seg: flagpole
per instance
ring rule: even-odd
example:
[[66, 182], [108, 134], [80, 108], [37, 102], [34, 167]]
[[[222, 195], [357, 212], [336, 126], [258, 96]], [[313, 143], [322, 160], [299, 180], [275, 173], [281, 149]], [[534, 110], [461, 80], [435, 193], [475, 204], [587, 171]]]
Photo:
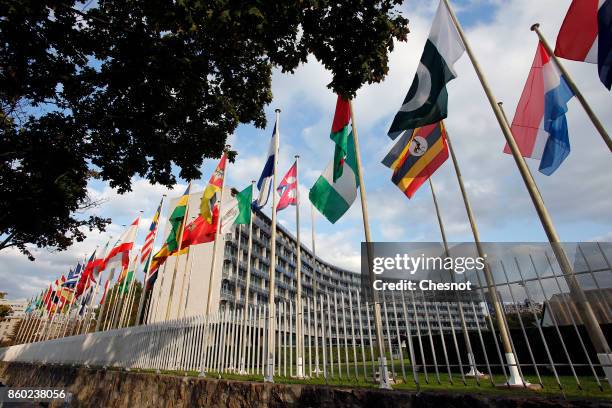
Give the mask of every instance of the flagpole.
[[[183, 269], [183, 274], [181, 282], [181, 287], [179, 301], [177, 309], [177, 318], [179, 318], [181, 314], [181, 306], [183, 303], [184, 294], [185, 286], [185, 282], [187, 278], [187, 272], [189, 268], [189, 282], [187, 286], [187, 291], [189, 291], [190, 282], [191, 278], [191, 270], [190, 266], [191, 250], [190, 252], [191, 244], [187, 248], [186, 258], [185, 261], [185, 265]], [[183, 309], [183, 316], [186, 316], [187, 301], [185, 301]], [[192, 221], [196, 218], [194, 217], [190, 220]], [[187, 212], [186, 215], [187, 218]]]
[[[607, 360], [612, 353], [593, 312], [584, 294], [577, 281], [566, 254], [560, 244], [560, 240], [532, 176], [511, 132], [509, 125], [488, 84], [474, 55], [461, 26], [448, 0], [443, 0], [454, 24], [460, 36], [492, 109], [531, 197], [560, 266], [566, 277], [572, 293], [576, 293], [577, 299], [585, 309], [585, 324], [597, 352], [606, 355]], [[497, 315], [503, 318], [497, 320], [509, 366], [516, 368], [516, 361], [513, 354], [505, 324], [505, 317], [495, 289], [490, 292]], [[489, 288], [494, 288], [494, 283], [489, 269], [485, 262], [485, 277]], [[516, 385], [523, 385], [519, 378]], [[477, 248], [481, 247], [477, 242]]]
[[[313, 259], [312, 270], [312, 277], [313, 299], [317, 300], [317, 291], [318, 287], [317, 280], [317, 272], [316, 249], [315, 241], [316, 236], [315, 229], [315, 214], [313, 202], [309, 200], [311, 209], [311, 233], [312, 255]], [[315, 367], [314, 371], [317, 377], [320, 371], [319, 368], [319, 352], [318, 347], [315, 347]], [[318, 327], [315, 326], [314, 331], [314, 335], [315, 339], [318, 338]]]
[[295, 208], [296, 212], [296, 228], [297, 250], [297, 261], [296, 276], [297, 284], [296, 315], [297, 319], [296, 326], [296, 359], [297, 365], [296, 378], [304, 378], [303, 359], [303, 324], [302, 301], [301, 263], [301, 252], [300, 229], [300, 205], [299, 182], [299, 168], [298, 164], [300, 155], [295, 155], [296, 177], [296, 204]]
[[189, 209], [189, 204], [191, 192], [191, 186], [193, 182], [189, 181], [188, 189], [188, 195], [186, 204], [185, 213], [181, 222], [180, 230], [179, 234], [178, 245], [176, 256], [176, 261], [173, 268], [173, 272], [169, 295], [166, 309], [165, 314], [165, 320], [168, 321], [170, 317], [170, 312], [172, 301], [173, 293], [175, 285], [176, 277], [177, 270], [180, 257], [180, 253], [182, 249], [182, 240], [185, 226], [185, 222], [188, 215]]
[[[161, 273], [161, 279], [158, 292], [156, 301], [155, 302], [155, 308], [153, 316], [153, 319], [157, 319], [157, 317], [159, 310], [159, 306], [161, 302], [161, 296], [162, 298], [165, 277], [167, 265], [167, 258], [165, 262], [164, 260], [163, 268], [163, 272], [158, 270], [158, 280]], [[150, 322], [150, 316], [151, 318], [150, 312], [148, 317], [147, 315], [147, 321]], [[156, 282], [156, 287], [157, 285], [157, 280]]]
[[276, 117], [274, 141], [274, 154], [273, 177], [273, 183], [271, 189], [272, 199], [271, 234], [271, 245], [270, 258], [269, 281], [268, 336], [267, 347], [266, 366], [264, 382], [268, 382], [273, 383], [274, 367], [275, 360], [274, 356], [275, 346], [275, 280], [276, 258], [276, 222], [277, 224], [276, 210], [277, 165], [279, 145], [278, 135], [280, 135], [279, 124], [279, 119], [281, 110], [277, 108], [275, 111]]
[[[368, 260], [368, 270], [370, 282], [374, 282], [376, 278], [371, 266], [372, 253], [371, 252], [371, 237], [365, 187], [363, 176], [361, 157], [357, 132], [352, 104], [352, 100], [349, 100], [352, 130], [355, 148], [356, 161], [357, 161], [360, 196], [366, 244], [366, 249]], [[380, 371], [379, 388], [386, 389], [391, 389], [387, 368], [382, 327], [381, 308], [379, 294], [377, 290], [372, 290], [373, 301], [374, 305], [375, 332], [379, 355], [379, 367]]]
[[[144, 301], [146, 296], [146, 291], [145, 291], [147, 280], [148, 280], [151, 268], [151, 265], [154, 253], [154, 245], [156, 240], [160, 225], [159, 219], [160, 220], [163, 208], [164, 200], [167, 195], [163, 193], [159, 208], [158, 222], [154, 233], [153, 240], [151, 246], [151, 251], [148, 257], [146, 265], [146, 269], [144, 272], [143, 286], [143, 290], [139, 304], [137, 315], [137, 319], [136, 324], [139, 325], [143, 321], [142, 316], [143, 309], [144, 305]], [[149, 299], [149, 303], [151, 302], [152, 298], [152, 293]]]
[[[108, 289], [110, 285], [110, 276], [108, 277], [104, 285], [104, 291], [100, 300], [98, 304], [98, 314], [96, 318], [96, 325], [93, 331], [98, 332], [102, 327], [102, 323], [103, 323], [102, 319], [103, 311], [105, 314], [108, 307], [109, 300], [108, 298], [112, 294], [108, 293]], [[96, 314], [92, 314], [92, 318]], [[100, 278], [101, 280], [101, 275]]]
[[[465, 376], [483, 377], [484, 375], [478, 371], [475, 361], [473, 352], [466, 325], [462, 303], [456, 290], [455, 293], [464, 340], [468, 353], [468, 362], [470, 370]], [[446, 259], [450, 257], [450, 252], [444, 226], [433, 183], [430, 176], [428, 180], [437, 217], [441, 235], [443, 242], [445, 255]], [[464, 187], [455, 157], [447, 135], [446, 136], [447, 142], [458, 179], [461, 191], [464, 192]], [[463, 195], [464, 202], [466, 207], [470, 208], [469, 212], [471, 215], [471, 209], [466, 195]], [[455, 281], [454, 271], [450, 271], [450, 275], [453, 282]]]
[[555, 63], [561, 72], [567, 83], [577, 98], [593, 124], [612, 153], [612, 140], [598, 118], [573, 80], [560, 61], [539, 29], [540, 25], [541, 24], [537, 23], [531, 26], [531, 30], [537, 34], [544, 47]]
[[92, 305], [96, 296], [97, 296], [99, 288], [100, 279], [97, 279], [95, 285], [95, 286], [92, 292], [91, 291], [92, 295], [88, 301], [85, 306], [84, 315], [80, 326], [78, 329], [77, 333], [81, 334], [85, 331], [89, 329], [90, 324], [92, 315], [93, 314]]
[[[601, 362], [607, 364], [612, 364], [612, 351], [601, 328], [592, 308], [584, 292], [577, 279], [573, 269], [565, 251], [562, 246], [561, 241], [535, 181], [523, 157], [519, 155], [518, 156], [523, 168], [520, 166], [523, 177], [529, 179], [528, 188], [554, 254], [566, 280], [572, 298], [582, 318], [590, 338]], [[612, 367], [604, 367], [610, 384], [612, 386]], [[498, 106], [503, 116], [507, 128], [508, 122], [502, 107], [502, 102], [498, 102]]]
[[[244, 309], [242, 327], [243, 339], [242, 337], [241, 352], [240, 374], [246, 374], [245, 365], [246, 342], [244, 338], [244, 334], [246, 333], [247, 316], [247, 312], [249, 308], [249, 299], [251, 275], [251, 266], [253, 221], [255, 214], [252, 209], [252, 206], [250, 202], [250, 207], [251, 215], [249, 223], [249, 233], [247, 254], [246, 287], [245, 292]], [[251, 186], [251, 193], [253, 192], [256, 181], [252, 179]]]
[[[133, 262], [135, 264], [132, 269], [132, 276], [129, 282], [129, 285], [127, 297], [124, 303], [123, 309], [120, 315], [117, 325], [119, 328], [125, 326], [126, 315], [128, 315], [132, 305], [132, 298], [134, 294], [134, 284], [138, 267], [140, 266], [138, 254], [136, 252], [136, 258]], [[130, 273], [129, 268], [125, 278], [128, 279]], [[128, 321], [129, 323], [129, 316]]]
[[114, 284], [115, 288], [111, 287], [111, 296], [108, 306], [110, 309], [105, 317], [104, 326], [104, 330], [108, 330], [112, 322], [117, 305], [118, 300], [120, 292], [120, 284], [117, 277], [117, 282]]
[[[220, 200], [219, 204], [217, 221], [215, 237], [213, 245], [213, 249], [210, 273], [209, 276], [209, 281], [207, 298], [206, 309], [206, 315], [209, 315], [212, 304], [212, 288], [214, 272], [216, 267], [217, 259], [216, 253], [219, 243], [221, 233], [222, 223], [221, 225], [222, 211], [223, 195], [227, 173], [229, 165], [228, 166], [227, 162], [224, 171], [224, 175], [220, 192]], [[226, 144], [224, 154], [228, 150], [230, 146]], [[213, 208], [211, 208], [211, 213], [212, 215]], [[212, 216], [211, 219], [212, 222]]]
[[235, 279], [234, 302], [234, 309], [238, 308], [237, 307], [237, 300], [239, 292], [239, 287], [238, 282], [240, 269], [241, 241], [242, 224], [238, 224], [238, 236], [237, 251], [236, 274]]
[[[63, 328], [61, 337], [65, 337], [69, 322], [70, 318], [70, 313], [75, 299], [72, 299], [70, 303], [69, 302], [69, 307], [67, 312], [66, 315], [66, 321]], [[73, 295], [74, 297], [74, 292]]]

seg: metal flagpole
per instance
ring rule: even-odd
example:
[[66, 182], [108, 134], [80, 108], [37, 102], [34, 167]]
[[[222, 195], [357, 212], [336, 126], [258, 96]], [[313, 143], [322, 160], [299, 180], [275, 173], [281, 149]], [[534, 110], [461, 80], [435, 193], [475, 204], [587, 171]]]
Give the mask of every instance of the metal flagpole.
[[66, 321], [63, 328], [62, 333], [62, 337], [65, 337], [68, 326], [70, 319], [70, 313], [75, 299], [73, 298], [69, 304], [69, 306], [68, 310], [66, 314]]
[[[371, 238], [366, 197], [365, 186], [363, 176], [361, 158], [352, 102], [352, 100], [349, 100], [352, 130], [355, 148], [355, 152], [358, 170], [359, 186], [366, 245], [366, 250], [368, 258], [368, 270], [370, 282], [374, 282], [376, 278], [371, 266], [372, 255], [370, 246]], [[383, 339], [382, 321], [380, 300], [378, 291], [372, 290], [374, 309], [375, 330], [376, 338], [379, 354], [379, 368], [380, 372], [379, 379], [379, 388], [387, 389], [391, 389], [387, 367]]]
[[[321, 371], [320, 371], [319, 367], [319, 360], [318, 337], [317, 312], [316, 310], [317, 292], [317, 272], [316, 249], [315, 216], [314, 205], [310, 201], [311, 211], [311, 232], [312, 254], [313, 261], [312, 268], [312, 284], [314, 304], [315, 322], [314, 328], [315, 346], [315, 367], [314, 372], [317, 377]], [[311, 355], [308, 359], [312, 359]]]
[[[467, 329], [462, 302], [457, 292], [455, 291], [459, 314], [464, 340], [468, 353], [468, 363], [470, 367], [470, 371], [464, 375], [470, 377], [483, 377], [484, 375], [477, 370], [473, 352]], [[437, 217], [444, 246], [445, 255], [448, 259], [450, 257], [450, 253], [442, 218], [434, 188], [431, 176], [428, 180]], [[458, 179], [461, 191], [464, 192], [463, 182], [458, 167], [455, 156], [447, 136], [447, 142]], [[467, 208], [469, 205], [466, 194], [463, 198]], [[450, 271], [451, 280], [455, 281], [454, 271]]]
[[[560, 244], [560, 240], [558, 235], [531, 174], [511, 132], [509, 125], [490, 88], [471, 49], [466, 37], [448, 0], [443, 0], [459, 34], [497, 120], [534, 204], [561, 269], [565, 275], [571, 291], [577, 301], [577, 306], [582, 309], [586, 327], [600, 359], [608, 364], [612, 361], [612, 353], [594, 314], [584, 294], [577, 281], [566, 254]], [[512, 351], [505, 323], [505, 317], [497, 295], [497, 291], [493, 289], [490, 293], [497, 315], [501, 317], [498, 322], [507, 361], [512, 373], [511, 378], [515, 385], [524, 386], [518, 373], [515, 357]], [[485, 262], [485, 278], [490, 289], [494, 288], [494, 283], [489, 269]], [[610, 373], [609, 377], [612, 381], [612, 367], [606, 368]], [[480, 248], [478, 256], [482, 256]], [[480, 247], [479, 241], [475, 246]]]
[[304, 378], [303, 359], [303, 321], [302, 298], [301, 265], [300, 219], [299, 217], [300, 209], [299, 178], [299, 169], [298, 165], [299, 159], [299, 155], [295, 155], [296, 177], [296, 227], [297, 249], [297, 267], [296, 272], [297, 288], [296, 311], [296, 357], [297, 367], [296, 378]]
[[[209, 277], [208, 293], [207, 295], [206, 312], [207, 316], [210, 312], [212, 299], [212, 290], [213, 278], [216, 267], [217, 259], [216, 253], [219, 245], [219, 241], [222, 233], [222, 222], [221, 224], [222, 213], [223, 193], [225, 185], [226, 176], [227, 176], [228, 165], [227, 162], [224, 171], [224, 175], [220, 192], [220, 199], [219, 204], [215, 238], [214, 240], [212, 257], [211, 266]], [[226, 145], [224, 153], [228, 151], [230, 147], [229, 145]]]
[[[155, 301], [155, 308], [153, 314], [149, 313], [149, 316], [147, 316], [147, 320], [149, 323], [153, 319], [157, 320], [159, 310], [159, 306], [161, 302], [161, 298], [163, 291], [165, 276], [167, 265], [167, 259], [163, 265], [163, 271], [158, 270], [158, 280], [161, 274], [161, 280], [159, 286], [157, 284], [157, 280], [155, 286], [159, 287], [157, 298]], [[153, 297], [153, 292], [152, 295]]]
[[[584, 323], [592, 343], [603, 366], [602, 368], [606, 374], [609, 382], [612, 386], [612, 351], [587, 298], [576, 277], [573, 269], [549, 214], [537, 185], [524, 159], [520, 154], [513, 138], [510, 134], [513, 145], [509, 144], [533, 202], [560, 268], [563, 273], [572, 298]], [[509, 129], [508, 121], [502, 108], [502, 102], [498, 102], [497, 106], [502, 116], [505, 126]]]
[[544, 47], [555, 63], [561, 72], [567, 83], [579, 101], [585, 111], [611, 152], [612, 152], [612, 141], [599, 119], [593, 111], [573, 80], [560, 61], [539, 29], [540, 25], [541, 24], [537, 23], [531, 26], [531, 30], [536, 32]]
[[[151, 247], [151, 251], [148, 257], [146, 265], [148, 267], [144, 270], [143, 291], [140, 300], [137, 315], [137, 320], [136, 325], [140, 324], [142, 320], [142, 315], [146, 294], [145, 290], [148, 278], [150, 273], [152, 260], [155, 253], [154, 250], [154, 245], [160, 228], [160, 224], [159, 220], [161, 217], [164, 201], [167, 195], [163, 193], [159, 209], [159, 214], [158, 223], [155, 230]], [[151, 290], [151, 295], [149, 298], [149, 305], [152, 300], [152, 287]]]
[[95, 285], [92, 296], [89, 300], [88, 304], [86, 305], [85, 314], [82, 326], [79, 332], [81, 333], [85, 333], [88, 331], [91, 320], [95, 314], [93, 309], [93, 305], [94, 301], [97, 296], [99, 289], [101, 279], [97, 279]]
[[172, 302], [173, 293], [176, 279], [176, 275], [181, 252], [182, 248], [182, 240], [185, 226], [185, 222], [187, 218], [189, 210], [189, 204], [191, 192], [191, 186], [192, 182], [190, 181], [187, 189], [188, 195], [186, 204], [185, 213], [181, 222], [180, 230], [179, 234], [178, 245], [175, 265], [174, 263], [172, 278], [165, 315], [165, 321], [169, 320], [170, 316], [170, 310]]
[[[123, 327], [123, 323], [125, 319], [126, 314], [129, 314], [128, 310], [131, 306], [131, 300], [133, 295], [134, 287], [135, 276], [137, 272], [139, 265], [138, 259], [138, 255], [136, 253], [136, 261], [135, 259], [136, 265], [132, 269], [133, 269], [132, 273], [132, 277], [129, 282], [128, 292], [123, 305], [122, 310], [119, 316], [119, 319], [117, 323], [117, 328]], [[129, 277], [129, 269], [126, 275], [126, 281]], [[125, 284], [122, 291], [125, 292]]]
[[274, 149], [273, 182], [271, 189], [272, 199], [271, 240], [270, 262], [269, 277], [269, 288], [268, 329], [267, 354], [265, 362], [265, 371], [264, 382], [273, 382], [274, 369], [275, 333], [275, 284], [276, 254], [276, 198], [277, 176], [277, 169], [279, 142], [278, 137], [280, 135], [279, 124], [280, 109], [275, 109], [276, 117], [276, 125], [275, 123], [276, 132], [274, 136]]
[[[191, 278], [190, 262], [191, 256], [191, 250], [190, 252], [191, 244], [186, 249], [185, 265], [184, 265], [182, 278], [181, 281], [181, 288], [179, 294], [179, 302], [177, 308], [177, 318], [181, 318], [181, 308], [184, 316], [186, 315], [187, 302], [183, 302], [184, 296], [185, 286], [185, 282], [187, 279], [188, 268], [189, 270], [189, 281]], [[185, 222], [187, 219], [187, 212], [185, 215]], [[189, 292], [190, 281], [187, 290]], [[194, 216], [191, 221], [196, 220]], [[183, 309], [181, 306], [184, 304]], [[177, 265], [178, 263], [178, 257], [177, 259]]]
[[237, 308], [237, 304], [238, 296], [240, 291], [239, 288], [238, 281], [240, 274], [240, 269], [241, 247], [241, 242], [242, 224], [238, 224], [238, 233], [237, 254], [235, 276], [234, 304], [234, 308]]
[[[252, 236], [253, 230], [253, 219], [255, 215], [251, 208], [251, 215], [249, 225], [249, 232], [247, 256], [247, 263], [244, 305], [244, 310], [242, 326], [241, 353], [240, 374], [246, 374], [247, 372], [245, 368], [245, 352], [246, 342], [245, 338], [247, 319], [248, 319], [249, 301], [251, 273]], [[253, 192], [256, 181], [252, 179], [251, 192]]]
[[106, 289], [106, 297], [105, 301], [106, 305], [104, 308], [105, 315], [100, 328], [105, 331], [107, 322], [113, 306], [113, 300], [115, 293], [113, 292], [112, 281], [114, 277], [114, 272], [115, 268], [111, 268], [112, 275], [110, 275], [107, 281], [108, 285]]

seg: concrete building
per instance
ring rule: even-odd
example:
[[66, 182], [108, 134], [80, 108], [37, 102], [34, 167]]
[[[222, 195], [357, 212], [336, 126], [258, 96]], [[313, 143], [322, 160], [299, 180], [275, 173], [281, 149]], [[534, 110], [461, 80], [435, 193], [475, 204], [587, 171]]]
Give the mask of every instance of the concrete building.
[[[177, 317], [198, 315], [206, 312], [211, 269], [213, 242], [191, 247], [189, 253], [175, 257], [168, 258], [154, 287], [148, 322], [160, 321]], [[248, 225], [232, 227], [231, 232], [220, 236], [212, 282], [210, 314], [228, 308], [243, 307], [246, 299], [246, 282], [248, 243]], [[301, 256], [302, 292], [305, 299], [312, 298], [315, 293], [337, 304], [338, 309], [349, 313], [348, 291], [353, 297], [361, 291], [361, 274], [332, 265], [318, 257], [314, 258], [310, 248], [301, 244]], [[415, 333], [414, 321], [418, 319], [421, 329], [450, 330], [452, 322], [456, 330], [460, 328], [459, 309], [456, 299], [437, 299], [428, 294], [416, 293], [414, 302], [406, 292], [406, 317], [398, 295], [395, 294], [396, 308], [389, 307], [386, 314], [390, 330], [395, 331], [396, 320], [401, 331], [405, 332], [409, 320]], [[271, 219], [259, 210], [254, 213], [249, 296], [249, 305], [268, 304], [268, 283], [270, 259]], [[297, 242], [295, 237], [281, 225], [277, 225], [275, 296], [275, 302], [295, 302], [297, 290], [296, 270], [297, 262]], [[472, 330], [477, 328], [477, 320], [481, 328], [486, 328], [481, 301], [473, 295], [461, 295], [467, 328]], [[195, 218], [199, 210], [200, 192], [190, 196], [188, 215], [190, 219]], [[356, 325], [359, 320], [355, 299], [353, 298], [353, 317]], [[367, 316], [363, 311], [361, 318], [365, 328], [368, 323]], [[391, 293], [384, 295], [392, 306]], [[169, 203], [170, 212], [176, 203], [175, 199]], [[172, 299], [168, 295], [172, 286], [174, 287]], [[239, 250], [241, 255], [238, 268], [238, 256]], [[163, 238], [169, 234], [167, 227]], [[343, 293], [344, 304], [340, 303]]]

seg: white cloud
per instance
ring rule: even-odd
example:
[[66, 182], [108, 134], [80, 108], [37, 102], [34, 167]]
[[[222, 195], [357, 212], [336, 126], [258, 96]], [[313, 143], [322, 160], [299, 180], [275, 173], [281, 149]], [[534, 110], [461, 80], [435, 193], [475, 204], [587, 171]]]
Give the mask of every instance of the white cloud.
[[[410, 19], [410, 32], [407, 43], [398, 43], [390, 57], [390, 72], [383, 83], [364, 86], [358, 93], [354, 104], [363, 160], [372, 235], [375, 240], [406, 241], [439, 240], [440, 234], [429, 191], [426, 183], [410, 201], [390, 181], [390, 172], [379, 163], [391, 144], [385, 134], [412, 81], [430, 26], [436, 3], [429, 0], [416, 0], [402, 6], [403, 14]], [[523, 183], [511, 157], [502, 153], [505, 141], [468, 58], [465, 54], [456, 65], [458, 77], [449, 84], [449, 117], [446, 124], [455, 148], [468, 192], [483, 240], [546, 240]], [[273, 76], [273, 102], [267, 109], [269, 124], [264, 130], [242, 125], [231, 137], [232, 146], [239, 152], [237, 162], [228, 169], [228, 184], [240, 187], [259, 177], [269, 144], [275, 107], [282, 108], [280, 127], [281, 137], [279, 173], [284, 173], [293, 162], [295, 153], [301, 154], [300, 167], [302, 207], [301, 231], [304, 242], [310, 243], [310, 209], [306, 192], [333, 155], [333, 143], [328, 139], [336, 98], [326, 86], [331, 80], [330, 74], [312, 57], [292, 75], [275, 70]], [[507, 115], [512, 117], [535, 52], [538, 37], [528, 29], [535, 22], [540, 22], [542, 30], [552, 44], [570, 0], [471, 0], [460, 3], [459, 18], [472, 21], [465, 32], [497, 99], [503, 101]], [[570, 241], [594, 239], [610, 240], [612, 190], [609, 186], [610, 154], [577, 101], [570, 102], [568, 116], [572, 154], [551, 178], [538, 174], [535, 161], [530, 165], [546, 203], [563, 239]], [[34, 250], [38, 261], [31, 263], [13, 249], [0, 252], [0, 279], [12, 298], [31, 295], [105, 241], [108, 234], [90, 234], [87, 240], [62, 253]], [[91, 194], [106, 200], [94, 213], [113, 218], [109, 233], [116, 237], [141, 209], [149, 220], [163, 192], [175, 197], [185, 189], [185, 181], [171, 192], [137, 179], [133, 192], [120, 196], [108, 187], [92, 184]], [[363, 235], [360, 205], [357, 201], [343, 218], [333, 225], [317, 214], [317, 251], [325, 260], [358, 271], [360, 246]], [[449, 241], [471, 240], [471, 234], [450, 160], [435, 173], [434, 181]], [[599, 82], [595, 65], [563, 61], [607, 129], [612, 129], [610, 94]], [[202, 189], [217, 160], [208, 160], [204, 166], [204, 176], [193, 189]], [[294, 213], [286, 209], [280, 217], [287, 229], [294, 231]], [[482, 10], [495, 10], [494, 14], [480, 15]]]

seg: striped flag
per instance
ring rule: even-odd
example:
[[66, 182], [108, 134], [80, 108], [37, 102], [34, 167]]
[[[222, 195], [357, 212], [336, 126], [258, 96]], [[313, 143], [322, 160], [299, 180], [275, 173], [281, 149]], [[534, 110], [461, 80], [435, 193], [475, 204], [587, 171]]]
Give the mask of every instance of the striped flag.
[[144, 263], [147, 258], [148, 258], [152, 251], [160, 216], [163, 200], [163, 198], [160, 203], [154, 216], [148, 232], [145, 238], [145, 241], [142, 248], [141, 253], [141, 263]]
[[253, 202], [253, 207], [257, 209], [261, 209], [267, 204], [270, 194], [273, 189], [273, 178], [277, 157], [277, 149], [279, 137], [278, 123], [275, 124], [269, 147], [268, 156], [257, 185], [259, 192], [259, 196], [256, 201]]
[[[522, 155], [540, 161], [539, 171], [546, 175], [551, 175], [561, 164], [570, 153], [570, 146], [566, 116], [568, 102], [574, 95], [561, 73], [541, 42], [538, 45], [535, 57], [512, 122], [511, 130]], [[510, 154], [510, 148], [506, 145], [504, 153]]]
[[443, 121], [422, 127], [417, 128], [410, 132], [406, 132], [383, 160], [382, 163], [393, 170], [392, 180], [408, 198], [412, 198], [416, 190], [448, 159], [448, 149], [445, 136], [446, 132]]
[[573, 0], [566, 15], [557, 38], [555, 53], [558, 57], [597, 64], [600, 79], [609, 91], [612, 86], [612, 0]]

